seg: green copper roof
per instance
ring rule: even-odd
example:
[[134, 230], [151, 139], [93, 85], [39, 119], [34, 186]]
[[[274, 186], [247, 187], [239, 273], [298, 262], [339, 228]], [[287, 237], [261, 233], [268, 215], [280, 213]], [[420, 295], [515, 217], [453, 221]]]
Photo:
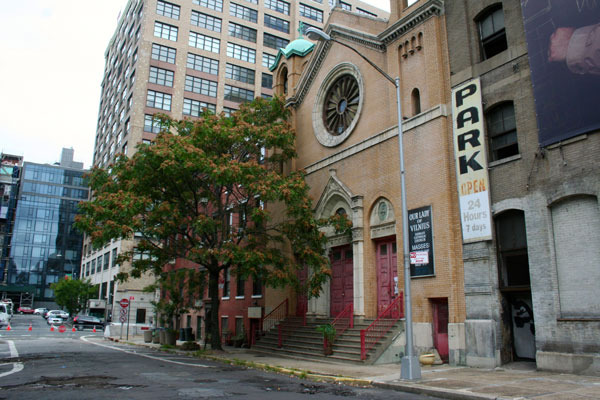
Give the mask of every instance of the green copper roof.
[[313, 49], [315, 45], [311, 42], [301, 37], [290, 42], [285, 48], [280, 48], [273, 64], [269, 68], [270, 71], [274, 71], [277, 67], [280, 61], [282, 54], [286, 59], [294, 55], [298, 56], [303, 57], [310, 53]]

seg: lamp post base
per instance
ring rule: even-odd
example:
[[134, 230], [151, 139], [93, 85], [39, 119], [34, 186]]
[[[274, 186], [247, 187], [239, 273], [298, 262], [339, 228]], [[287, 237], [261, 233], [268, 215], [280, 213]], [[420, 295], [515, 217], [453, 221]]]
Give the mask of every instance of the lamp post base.
[[401, 364], [401, 374], [400, 378], [406, 380], [416, 380], [421, 379], [421, 370], [419, 361], [417, 357], [413, 356], [409, 357], [405, 356], [406, 357], [402, 357]]

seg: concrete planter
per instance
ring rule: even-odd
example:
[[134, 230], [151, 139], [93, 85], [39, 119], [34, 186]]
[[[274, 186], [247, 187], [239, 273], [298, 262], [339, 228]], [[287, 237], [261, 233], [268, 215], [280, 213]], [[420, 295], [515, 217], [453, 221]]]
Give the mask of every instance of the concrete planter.
[[176, 336], [176, 331], [168, 330], [167, 330], [165, 334], [165, 343], [166, 345], [175, 346], [176, 344], [176, 340], [177, 334]]
[[144, 331], [144, 342], [147, 343], [151, 343], [152, 341], [152, 331], [148, 330]]

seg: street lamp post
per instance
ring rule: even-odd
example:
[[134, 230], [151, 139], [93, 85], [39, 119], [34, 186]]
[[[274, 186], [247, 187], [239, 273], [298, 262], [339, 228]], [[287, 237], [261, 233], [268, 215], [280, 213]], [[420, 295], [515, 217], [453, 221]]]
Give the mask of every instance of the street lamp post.
[[410, 257], [409, 253], [408, 220], [406, 194], [402, 125], [401, 103], [400, 92], [400, 77], [394, 79], [356, 49], [348, 45], [333, 38], [322, 30], [312, 27], [306, 29], [305, 33], [308, 38], [314, 40], [335, 42], [351, 50], [357, 54], [395, 86], [396, 90], [398, 129], [398, 135], [400, 166], [401, 190], [401, 203], [403, 243], [404, 275], [405, 304], [406, 336], [406, 353], [402, 359], [401, 368], [401, 379], [414, 380], [421, 378], [421, 371], [419, 362], [414, 353], [413, 336], [411, 297]]

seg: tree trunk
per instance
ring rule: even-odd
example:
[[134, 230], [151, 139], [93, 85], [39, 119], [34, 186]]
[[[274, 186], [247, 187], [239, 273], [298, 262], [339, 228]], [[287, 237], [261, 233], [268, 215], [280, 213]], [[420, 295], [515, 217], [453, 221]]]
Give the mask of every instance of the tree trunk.
[[219, 269], [215, 268], [216, 271], [211, 270], [209, 273], [209, 295], [211, 302], [211, 333], [210, 331], [211, 348], [214, 349], [222, 350], [220, 333], [219, 324], [219, 297], [218, 295]]

